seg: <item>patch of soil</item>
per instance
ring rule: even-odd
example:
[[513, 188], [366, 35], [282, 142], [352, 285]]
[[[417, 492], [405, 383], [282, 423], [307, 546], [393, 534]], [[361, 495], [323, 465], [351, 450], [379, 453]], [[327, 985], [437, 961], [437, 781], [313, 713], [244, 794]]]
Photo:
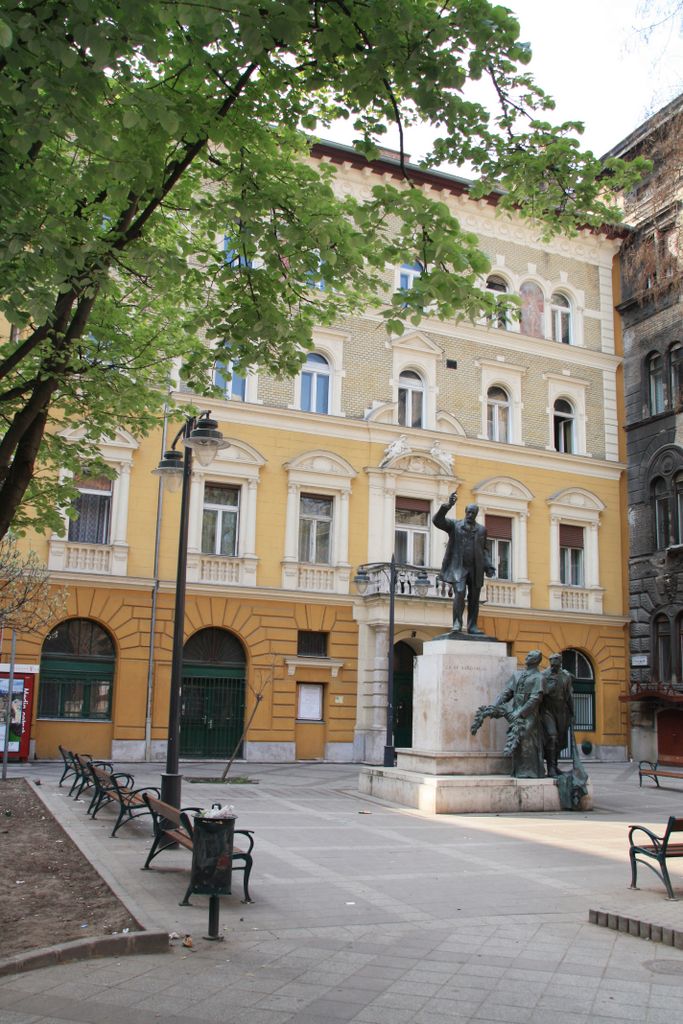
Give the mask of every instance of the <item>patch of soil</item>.
[[3, 957], [72, 940], [138, 930], [138, 924], [61, 827], [24, 779], [10, 779], [0, 783], [0, 953]]

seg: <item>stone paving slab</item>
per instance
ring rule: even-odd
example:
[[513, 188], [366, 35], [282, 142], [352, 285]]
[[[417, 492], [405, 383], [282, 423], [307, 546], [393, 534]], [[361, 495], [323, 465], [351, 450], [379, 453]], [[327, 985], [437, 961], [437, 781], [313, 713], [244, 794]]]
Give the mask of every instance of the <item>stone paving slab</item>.
[[[153, 929], [193, 934], [193, 950], [174, 944], [169, 953], [97, 960], [51, 967], [3, 979], [0, 989], [1, 1024], [130, 1024], [132, 1013], [136, 1023], [218, 1021], [222, 1024], [444, 1024], [529, 1021], [541, 1024], [602, 1024], [633, 1019], [646, 1024], [673, 1024], [683, 1002], [683, 950], [588, 923], [589, 909], [631, 917], [635, 912], [667, 927], [680, 926], [683, 903], [670, 903], [654, 874], [638, 891], [630, 890], [626, 827], [632, 821], [659, 828], [671, 812], [680, 814], [683, 793], [638, 789], [636, 768], [627, 764], [591, 766], [597, 809], [585, 814], [432, 816], [359, 796], [356, 768], [346, 765], [241, 765], [238, 772], [256, 780], [254, 785], [222, 787], [184, 783], [183, 800], [186, 804], [234, 803], [239, 826], [255, 829], [253, 905], [241, 905], [238, 895], [221, 899], [222, 943], [205, 943], [208, 899], [194, 896], [191, 908], [178, 907], [187, 882], [189, 856], [185, 850], [159, 856], [156, 870], [140, 871], [152, 836], [144, 819], [125, 826], [112, 840], [110, 815], [104, 810], [95, 822], [57, 786], [58, 766], [34, 765], [12, 768], [13, 773], [42, 778], [42, 791], [81, 848]], [[160, 765], [130, 765], [138, 785], [158, 783]], [[184, 774], [215, 775], [215, 766], [184, 765]], [[683, 864], [671, 871], [675, 889], [683, 895]]]

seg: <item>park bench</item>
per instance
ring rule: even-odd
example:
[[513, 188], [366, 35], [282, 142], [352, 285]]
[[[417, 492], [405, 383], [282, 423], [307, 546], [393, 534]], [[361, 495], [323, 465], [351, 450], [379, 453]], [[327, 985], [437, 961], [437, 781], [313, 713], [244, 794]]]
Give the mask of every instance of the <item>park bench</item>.
[[648, 777], [653, 778], [658, 788], [660, 788], [659, 778], [666, 778], [677, 779], [683, 781], [683, 767], [670, 766], [660, 767], [658, 762], [654, 762], [643, 760], [639, 762], [639, 784], [642, 788], [642, 783], [643, 777]]
[[[178, 809], [152, 796], [148, 792], [143, 794], [143, 798], [149, 809], [153, 820], [154, 839], [143, 869], [148, 869], [152, 860], [161, 852], [179, 845], [190, 851], [193, 849], [193, 827], [189, 814], [201, 812], [202, 808], [192, 807]], [[244, 903], [251, 903], [248, 886], [252, 866], [253, 832], [246, 830], [235, 830], [234, 835], [246, 837], [246, 849], [234, 847], [232, 855], [232, 869], [243, 871]], [[189, 905], [189, 897], [192, 891], [192, 885], [190, 884], [180, 905]]]
[[118, 830], [124, 823], [140, 816], [149, 814], [150, 810], [143, 798], [144, 793], [149, 792], [159, 797], [160, 790], [156, 787], [144, 787], [134, 788], [134, 777], [128, 773], [111, 771], [96, 762], [90, 762], [90, 770], [95, 791], [88, 812], [94, 819], [101, 808], [110, 803], [118, 804], [118, 815], [110, 836], [115, 837]]
[[76, 774], [70, 790], [68, 794], [78, 800], [83, 792], [92, 789], [91, 801], [86, 812], [90, 813], [97, 795], [96, 783], [92, 768], [96, 765], [108, 771], [114, 771], [111, 762], [98, 760], [94, 762], [89, 754], [74, 753], [74, 765]]
[[[66, 749], [60, 744], [58, 748], [64, 764], [63, 772], [58, 784], [61, 787], [65, 781], [67, 781], [72, 774], [76, 778], [79, 773], [79, 766], [76, 760], [75, 754], [71, 751]], [[92, 755], [85, 755], [84, 756], [89, 757]]]
[[[672, 816], [668, 820], [666, 830], [663, 836], [659, 836], [643, 826], [637, 825], [628, 826], [629, 852], [632, 874], [631, 888], [637, 888], [637, 865], [641, 863], [652, 869], [662, 880], [666, 888], [669, 900], [677, 900], [672, 887], [667, 865], [667, 859], [683, 857], [683, 842], [672, 842], [671, 838], [673, 834], [683, 832], [683, 819]], [[649, 841], [636, 842], [634, 838], [636, 833], [643, 833]], [[652, 861], [656, 862], [657, 867]]]

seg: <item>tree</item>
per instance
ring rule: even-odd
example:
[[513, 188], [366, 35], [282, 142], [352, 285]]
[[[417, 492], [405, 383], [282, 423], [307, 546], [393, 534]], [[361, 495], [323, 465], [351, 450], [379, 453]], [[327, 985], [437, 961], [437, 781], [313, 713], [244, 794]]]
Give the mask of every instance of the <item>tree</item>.
[[[0, 352], [0, 410], [6, 429], [0, 444], [0, 538], [9, 527], [60, 528], [59, 508], [75, 494], [73, 483], [56, 479], [60, 466], [78, 472], [84, 460], [97, 472], [96, 443], [120, 424], [139, 434], [152, 428], [164, 403], [174, 359], [193, 388], [205, 391], [214, 358], [293, 375], [310, 347], [312, 324], [335, 322], [344, 312], [373, 304], [383, 308], [389, 330], [400, 331], [405, 318], [417, 323], [426, 307], [444, 318], [491, 312], [493, 299], [477, 286], [488, 265], [475, 240], [438, 199], [413, 186], [403, 157], [404, 186], [377, 185], [367, 203], [335, 193], [332, 167], [310, 160], [311, 133], [342, 118], [354, 122], [359, 150], [372, 159], [389, 121], [403, 129], [417, 119], [428, 119], [442, 131], [426, 164], [469, 162], [479, 176], [474, 196], [497, 191], [497, 204], [541, 221], [549, 233], [612, 222], [617, 214], [600, 196], [602, 166], [574, 139], [575, 124], [552, 125], [544, 119], [553, 105], [524, 70], [531, 56], [509, 11], [483, 0], [144, 0], [2, 0], [0, 7], [0, 185], [4, 199], [0, 209], [0, 309], [13, 329]], [[425, 271], [409, 297], [387, 295], [380, 278], [385, 265], [418, 260]], [[492, 111], [467, 96], [468, 83], [488, 78], [497, 104]], [[67, 445], [58, 432], [65, 421], [85, 426], [83, 442]], [[612, 161], [615, 186], [635, 179]], [[324, 267], [325, 290], [310, 288]]]
[[34, 551], [23, 554], [10, 534], [0, 540], [0, 635], [7, 629], [24, 632], [39, 631], [53, 622], [64, 611], [66, 599], [66, 589], [51, 586], [48, 570], [40, 561]]

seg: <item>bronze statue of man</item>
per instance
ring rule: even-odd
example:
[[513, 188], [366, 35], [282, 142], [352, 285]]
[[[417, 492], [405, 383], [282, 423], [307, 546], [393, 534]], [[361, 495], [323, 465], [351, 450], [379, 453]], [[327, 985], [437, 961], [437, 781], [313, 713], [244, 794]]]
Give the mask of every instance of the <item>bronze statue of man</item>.
[[456, 504], [456, 493], [452, 492], [447, 503], [442, 504], [433, 517], [433, 525], [449, 534], [441, 571], [441, 578], [452, 585], [454, 590], [452, 634], [462, 632], [465, 601], [467, 601], [467, 633], [480, 636], [484, 633], [477, 625], [481, 590], [484, 582], [484, 576], [495, 576], [495, 569], [490, 560], [486, 545], [487, 536], [485, 527], [475, 521], [479, 510], [476, 504], [467, 504], [464, 520], [447, 519], [447, 512]]
[[544, 778], [542, 730], [540, 719], [540, 708], [543, 697], [542, 676], [539, 667], [542, 657], [540, 650], [530, 650], [525, 659], [525, 668], [515, 671], [493, 705], [478, 707], [470, 732], [475, 735], [486, 718], [504, 718], [510, 723], [504, 753], [512, 756], [512, 776], [518, 778]]
[[559, 753], [568, 745], [568, 729], [574, 718], [573, 687], [573, 676], [562, 667], [562, 658], [560, 653], [554, 653], [549, 656], [549, 667], [542, 672], [543, 688], [543, 700], [541, 706], [541, 719], [543, 734], [544, 755], [547, 767], [547, 776], [555, 778], [559, 775], [558, 762]]

